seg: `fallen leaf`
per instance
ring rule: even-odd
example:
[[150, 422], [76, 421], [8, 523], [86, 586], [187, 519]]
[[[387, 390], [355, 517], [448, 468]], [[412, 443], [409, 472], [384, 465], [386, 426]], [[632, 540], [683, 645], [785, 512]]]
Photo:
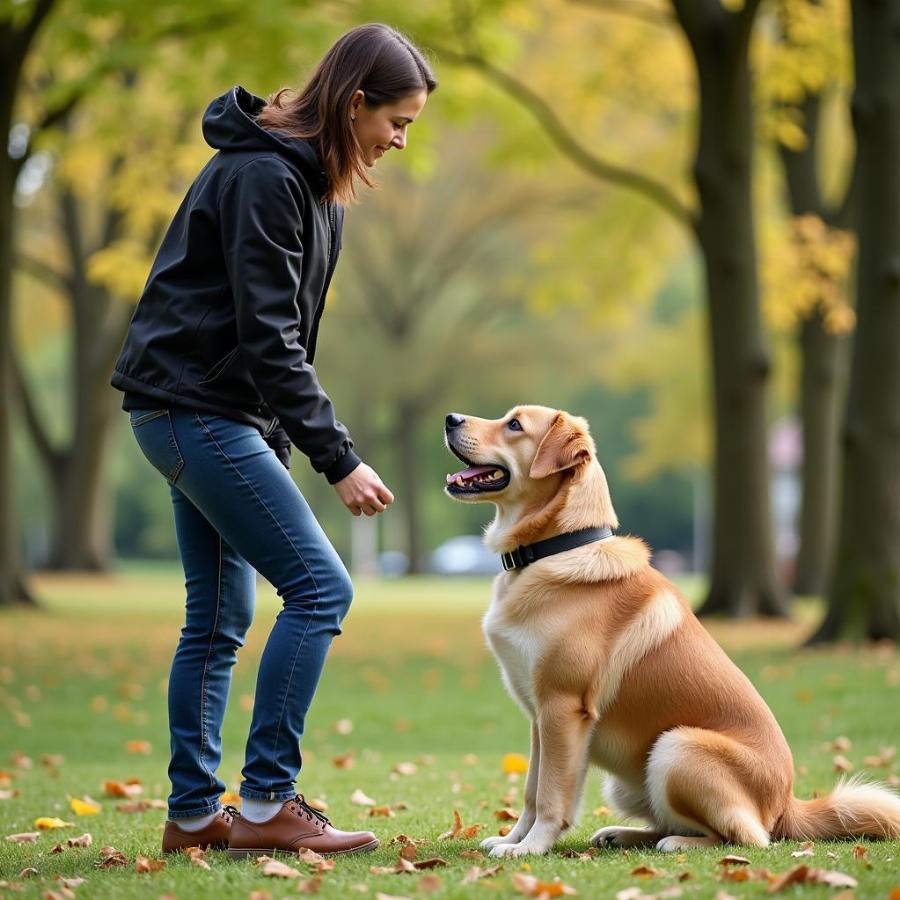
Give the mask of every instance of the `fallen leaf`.
[[146, 740], [130, 740], [125, 743], [125, 748], [128, 753], [139, 755], [152, 755], [152, 746], [150, 742]]
[[536, 877], [523, 873], [517, 872], [510, 875], [513, 885], [518, 892], [526, 896], [533, 896], [537, 897], [544, 896], [551, 898], [566, 895], [576, 895], [577, 891], [565, 883], [557, 881], [549, 882], [541, 881]]
[[33, 762], [31, 758], [19, 751], [14, 751], [10, 756], [10, 762], [14, 767], [22, 769], [33, 769]]
[[100, 814], [102, 807], [94, 801], [90, 801], [89, 798], [81, 799], [72, 797], [70, 801], [70, 808], [77, 816], [86, 816]]
[[791, 857], [805, 857], [814, 855], [814, 844], [810, 841], [806, 841], [801, 844], [799, 849], [791, 853]]
[[411, 900], [411, 898], [400, 896], [386, 894], [382, 892], [376, 892], [375, 896], [376, 900]]
[[417, 883], [417, 891], [420, 893], [433, 893], [439, 891], [442, 886], [442, 882], [439, 876], [429, 873], [421, 877]]
[[135, 862], [135, 871], [138, 873], [150, 873], [162, 870], [166, 865], [165, 861], [156, 859], [152, 859], [138, 855]]
[[835, 771], [842, 772], [851, 772], [854, 768], [853, 764], [845, 757], [839, 754], [833, 757], [833, 767]]
[[434, 857], [419, 861], [414, 861], [412, 864], [416, 870], [421, 870], [442, 867], [448, 865], [447, 861], [439, 857]]
[[249, 896], [248, 900], [271, 900], [271, 896], [270, 892], [266, 891], [257, 890], [251, 892]]
[[130, 813], [136, 813], [143, 812], [149, 809], [167, 809], [167, 803], [160, 799], [143, 799], [132, 802], [124, 802], [116, 804], [116, 810], [121, 812]]
[[391, 771], [399, 775], [406, 776], [411, 776], [417, 774], [418, 768], [414, 762], [400, 762], [393, 766]]
[[209, 864], [205, 859], [206, 851], [197, 845], [196, 847], [187, 847], [184, 852], [186, 853], [190, 860], [191, 864], [199, 868], [208, 870], [211, 868]]
[[317, 865], [325, 861], [325, 858], [316, 852], [308, 848], [301, 848], [298, 853], [298, 858], [303, 862], [308, 864]]
[[46, 753], [41, 755], [41, 761], [44, 766], [48, 768], [54, 768], [63, 764], [65, 759], [63, 755], [59, 754], [48, 754]]
[[506, 774], [525, 774], [528, 770], [528, 759], [520, 753], [508, 753], [504, 755], [502, 762], [502, 771]]
[[368, 816], [372, 817], [376, 816], [393, 817], [395, 814], [390, 805], [384, 805], [382, 806], [371, 807], [368, 811]]
[[303, 881], [298, 882], [297, 889], [298, 893], [315, 894], [319, 892], [322, 882], [322, 878], [320, 875], [316, 875], [311, 878]]
[[402, 848], [400, 852], [400, 856], [405, 859], [411, 861], [416, 860], [418, 853], [416, 845], [412, 841], [408, 841]]
[[8, 800], [16, 797], [20, 795], [20, 791], [17, 789], [12, 790], [0, 790], [0, 800]]
[[80, 877], [72, 878], [67, 878], [57, 874], [56, 879], [63, 887], [73, 889], [85, 883], [85, 879]]
[[348, 751], [348, 752], [332, 758], [331, 762], [336, 768], [349, 770], [355, 766], [354, 756], [352, 751]]
[[333, 730], [337, 733], [343, 735], [348, 735], [352, 733], [354, 725], [351, 719], [341, 719], [334, 723]]
[[836, 738], [832, 743], [832, 748], [836, 751], [841, 752], [845, 752], [852, 748], [852, 743], [848, 737], [841, 735]]
[[356, 789], [351, 796], [350, 802], [357, 805], [369, 806], [373, 806], [377, 803], [375, 800], [369, 797], [360, 789]]
[[484, 827], [481, 823], [469, 826], [464, 826], [458, 811], [454, 809], [454, 823], [450, 830], [440, 835], [437, 840], [456, 839], [468, 839], [474, 837], [480, 829]]
[[593, 811], [593, 815], [600, 817], [606, 817], [611, 815], [611, 811], [606, 806], [600, 806]]
[[329, 808], [327, 802], [320, 798], [313, 798], [306, 801], [309, 807], [320, 812], [326, 812]]
[[100, 860], [96, 863], [97, 867], [105, 869], [120, 866], [128, 866], [128, 860], [122, 852], [111, 846], [103, 846], [100, 851]]
[[34, 827], [35, 827], [41, 830], [50, 830], [69, 827], [74, 827], [74, 823], [67, 822], [57, 817], [40, 817], [34, 820]]
[[867, 860], [868, 854], [867, 848], [859, 845], [853, 846], [852, 853], [854, 858], [858, 859]]
[[468, 869], [461, 883], [464, 884], [469, 884], [482, 879], [487, 878], [494, 877], [497, 873], [503, 869], [503, 865], [499, 864], [494, 866], [482, 869], [476, 865]]
[[104, 792], [107, 796], [125, 798], [132, 798], [141, 794], [143, 790], [142, 786], [138, 783], [130, 783], [111, 780], [106, 780], [103, 785]]
[[293, 878], [299, 878], [301, 874], [298, 870], [286, 864], [274, 859], [266, 857], [260, 857], [260, 860], [266, 860], [262, 865], [262, 874], [268, 877]]
[[738, 865], [743, 866], [750, 865], [750, 860], [741, 856], [731, 855], [727, 855], [719, 860], [719, 865], [725, 866]]
[[221, 805], [232, 805], [238, 807], [240, 807], [242, 800], [241, 796], [236, 791], [226, 791], [219, 797]]
[[15, 843], [22, 843], [35, 842], [39, 836], [39, 832], [30, 832], [26, 833], [20, 833], [7, 835], [5, 839], [10, 842]]
[[69, 848], [82, 847], [86, 848], [92, 846], [93, 840], [90, 833], [85, 833], [77, 837], [68, 839], [66, 843]]
[[497, 819], [503, 821], [517, 821], [520, 814], [514, 810], [508, 807], [499, 810], [495, 810], [494, 814]]
[[770, 883], [768, 891], [772, 893], [778, 892], [793, 884], [802, 884], [811, 883], [826, 884], [832, 887], [845, 887], [852, 888], [857, 886], [857, 881], [850, 876], [840, 872], [808, 867], [803, 863], [774, 878]]
[[23, 869], [18, 873], [18, 877], [23, 878], [37, 877], [39, 874], [37, 869], [33, 867], [28, 867]]
[[633, 876], [637, 876], [646, 878], [659, 876], [666, 874], [665, 872], [645, 864], [641, 864], [629, 873]]

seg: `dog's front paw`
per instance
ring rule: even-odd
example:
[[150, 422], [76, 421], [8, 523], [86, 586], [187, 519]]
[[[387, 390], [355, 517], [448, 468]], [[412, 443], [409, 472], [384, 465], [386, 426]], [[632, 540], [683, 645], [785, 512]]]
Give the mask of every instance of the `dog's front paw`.
[[488, 850], [495, 846], [495, 845], [507, 842], [506, 836], [502, 836], [494, 835], [481, 841], [479, 845], [481, 849]]
[[519, 857], [529, 855], [543, 855], [551, 848], [535, 842], [530, 842], [526, 839], [521, 842], [514, 844], [505, 843], [495, 845], [490, 851], [489, 855], [494, 858], [513, 857]]

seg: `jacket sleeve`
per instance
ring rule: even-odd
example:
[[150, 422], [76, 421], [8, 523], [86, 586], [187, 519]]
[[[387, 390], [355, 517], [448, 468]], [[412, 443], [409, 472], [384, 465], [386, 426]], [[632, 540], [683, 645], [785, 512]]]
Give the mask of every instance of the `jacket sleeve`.
[[285, 164], [267, 157], [248, 162], [233, 175], [222, 191], [219, 208], [225, 265], [234, 297], [238, 338], [242, 357], [259, 391], [295, 445], [310, 458], [313, 468], [335, 484], [360, 464], [346, 427], [336, 420], [332, 403], [322, 388], [299, 338], [300, 309], [297, 300], [303, 263], [303, 193]]

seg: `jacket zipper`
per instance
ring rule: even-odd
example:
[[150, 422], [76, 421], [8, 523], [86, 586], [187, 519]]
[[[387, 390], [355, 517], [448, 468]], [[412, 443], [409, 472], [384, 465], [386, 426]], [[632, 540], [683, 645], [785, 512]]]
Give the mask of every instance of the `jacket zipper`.
[[333, 202], [328, 204], [328, 214], [329, 235], [328, 246], [328, 267], [324, 286], [315, 312], [307, 351], [307, 355], [311, 362], [314, 359], [319, 323], [324, 310], [326, 296], [336, 265], [336, 250], [337, 246], [336, 235], [337, 225], [336, 206]]

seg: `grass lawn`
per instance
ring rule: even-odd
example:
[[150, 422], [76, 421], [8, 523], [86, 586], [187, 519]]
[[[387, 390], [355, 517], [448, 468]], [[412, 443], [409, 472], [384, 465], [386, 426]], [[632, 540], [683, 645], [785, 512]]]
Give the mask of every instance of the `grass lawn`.
[[[502, 826], [494, 812], [508, 806], [520, 810], [523, 781], [502, 773], [503, 754], [529, 752], [525, 718], [506, 695], [480, 634], [479, 619], [489, 597], [488, 580], [411, 579], [402, 581], [361, 583], [344, 634], [336, 641], [308, 721], [299, 791], [324, 801], [337, 827], [373, 829], [383, 842], [375, 854], [341, 859], [320, 881], [320, 897], [520, 897], [510, 875], [524, 872], [548, 882], [558, 878], [587, 898], [609, 898], [634, 885], [646, 896], [757, 897], [768, 895], [765, 880], [722, 881], [724, 849], [669, 855], [646, 851], [603, 851], [592, 858], [577, 858], [595, 829], [616, 820], [603, 810], [599, 776], [589, 777], [580, 824], [547, 857], [505, 861], [497, 875], [462, 885], [469, 868], [495, 862], [475, 857], [479, 840]], [[182, 855], [152, 874], [135, 871], [136, 856], [158, 858], [165, 809], [123, 813], [104, 791], [105, 781], [140, 780], [141, 798], [163, 800], [167, 792], [166, 675], [180, 624], [181, 574], [170, 566], [128, 567], [108, 578], [44, 576], [35, 581], [44, 602], [42, 610], [5, 612], [0, 621], [0, 897], [38, 897], [62, 889], [55, 876], [85, 879], [73, 893], [82, 898], [173, 897], [294, 897], [313, 869], [298, 861], [302, 879], [270, 878], [251, 862], [232, 862], [225, 853], [208, 853], [209, 870], [195, 866]], [[897, 782], [898, 756], [876, 765], [885, 748], [900, 743], [900, 657], [894, 649], [796, 651], [817, 613], [807, 603], [792, 624], [722, 623], [710, 628], [758, 687], [781, 721], [795, 754], [798, 796], [827, 792], [835, 780], [834, 757], [839, 752], [859, 771]], [[864, 842], [864, 857], [849, 843], [816, 843], [812, 857], [792, 858], [799, 845], [791, 842], [756, 851], [733, 850], [777, 874], [801, 863], [846, 873], [858, 881], [855, 898], [887, 898], [900, 886], [900, 843]], [[233, 791], [238, 787], [243, 745], [250, 719], [257, 658], [277, 608], [277, 597], [261, 583], [255, 624], [236, 668], [224, 734], [225, 755], [220, 773]], [[428, 842], [418, 847], [418, 858], [441, 857], [448, 865], [412, 874], [371, 874], [370, 867], [396, 864], [400, 846], [389, 842], [400, 833]], [[58, 816], [75, 826], [42, 832], [34, 843], [8, 843], [6, 834], [36, 831], [35, 819]], [[374, 816], [350, 799], [358, 788], [382, 806], [401, 804], [391, 817]], [[438, 841], [451, 828], [455, 809], [466, 826], [482, 823], [476, 838]], [[778, 896], [835, 897], [841, 889], [808, 884], [791, 886]], [[129, 865], [105, 870], [95, 866], [105, 844], [122, 851]], [[87, 795], [101, 802], [100, 814], [78, 817], [69, 800]], [[93, 846], [51, 853], [53, 845], [88, 831]], [[412, 775], [392, 772], [399, 763], [414, 763]], [[631, 873], [642, 865], [661, 873], [642, 877]], [[840, 736], [851, 743], [838, 752], [834, 744]]]

